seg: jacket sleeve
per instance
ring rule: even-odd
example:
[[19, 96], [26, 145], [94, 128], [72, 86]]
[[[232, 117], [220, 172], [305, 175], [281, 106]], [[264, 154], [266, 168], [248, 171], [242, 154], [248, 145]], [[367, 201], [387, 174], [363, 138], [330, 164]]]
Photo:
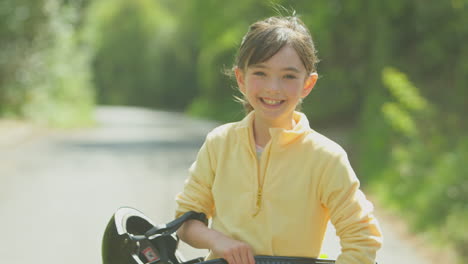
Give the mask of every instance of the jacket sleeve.
[[346, 153], [343, 151], [338, 155], [333, 157], [325, 168], [324, 181], [322, 192], [321, 202], [329, 211], [331, 222], [335, 226], [337, 234], [340, 238], [341, 252], [337, 259], [336, 264], [374, 264], [377, 250], [382, 246], [382, 233], [376, 218], [373, 215], [373, 205], [367, 200], [365, 196], [359, 188], [359, 181], [349, 163]]
[[212, 217], [214, 207], [214, 203], [212, 193], [212, 185], [214, 177], [214, 167], [215, 161], [209, 147], [209, 141], [207, 136], [207, 139], [202, 146], [199, 151], [195, 161], [191, 166], [189, 170], [189, 176], [185, 182], [183, 191], [176, 196], [176, 201], [177, 205], [176, 210], [176, 217], [180, 217], [184, 213], [188, 211], [193, 211], [203, 213], [207, 216], [208, 219]]

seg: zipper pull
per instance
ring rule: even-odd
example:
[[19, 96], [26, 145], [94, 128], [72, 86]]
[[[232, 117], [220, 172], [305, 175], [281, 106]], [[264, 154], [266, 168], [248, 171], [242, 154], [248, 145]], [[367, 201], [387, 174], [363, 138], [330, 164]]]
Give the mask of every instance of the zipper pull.
[[254, 216], [257, 216], [260, 211], [262, 204], [262, 188], [259, 188], [257, 195], [256, 206], [256, 213], [255, 211]]

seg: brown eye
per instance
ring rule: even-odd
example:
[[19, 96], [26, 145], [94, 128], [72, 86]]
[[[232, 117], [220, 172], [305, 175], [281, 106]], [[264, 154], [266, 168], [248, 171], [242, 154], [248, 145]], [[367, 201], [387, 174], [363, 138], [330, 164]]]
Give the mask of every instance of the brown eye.
[[253, 73], [254, 75], [261, 76], [265, 76], [266, 74], [264, 72], [260, 71], [257, 71]]

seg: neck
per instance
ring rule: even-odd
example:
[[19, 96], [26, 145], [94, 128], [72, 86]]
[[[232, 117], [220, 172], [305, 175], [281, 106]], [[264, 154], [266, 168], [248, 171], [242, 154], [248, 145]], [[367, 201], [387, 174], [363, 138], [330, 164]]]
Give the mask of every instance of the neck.
[[263, 147], [270, 141], [271, 137], [271, 136], [269, 132], [269, 126], [266, 126], [260, 122], [259, 122], [255, 119], [253, 123], [253, 130], [255, 142], [256, 145]]
[[270, 141], [271, 137], [270, 132], [270, 128], [281, 128], [289, 130], [293, 128], [296, 124], [295, 120], [292, 117], [290, 121], [289, 121], [282, 124], [277, 124], [265, 122], [256, 118], [255, 117], [253, 124], [253, 130], [255, 142], [256, 145], [263, 147]]

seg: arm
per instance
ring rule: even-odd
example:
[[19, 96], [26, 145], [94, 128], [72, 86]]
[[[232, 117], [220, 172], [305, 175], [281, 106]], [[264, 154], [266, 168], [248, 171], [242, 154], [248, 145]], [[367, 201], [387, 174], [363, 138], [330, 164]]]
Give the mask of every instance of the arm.
[[[176, 218], [188, 211], [202, 212], [210, 219], [213, 215], [215, 202], [212, 193], [212, 185], [214, 180], [216, 168], [216, 156], [211, 152], [209, 136], [201, 148], [199, 152], [196, 160], [190, 168], [190, 175], [185, 184], [183, 192], [177, 195], [176, 199], [177, 203]], [[211, 229], [203, 222], [196, 220], [189, 220], [182, 225], [177, 234], [182, 240], [193, 247], [211, 250], [215, 256], [221, 257], [228, 261], [229, 264], [255, 264], [252, 251], [249, 245], [240, 241], [235, 240], [215, 230]]]
[[359, 188], [359, 182], [350, 165], [345, 153], [341, 153], [339, 157], [334, 157], [326, 169], [324, 189], [322, 198], [322, 202], [329, 210], [331, 220], [337, 231], [342, 249], [342, 253], [338, 257], [336, 263], [357, 264], [375, 264], [376, 252], [381, 246], [382, 242], [382, 234], [378, 223], [376, 219], [373, 215], [373, 206], [366, 198]]
[[252, 250], [249, 245], [243, 242], [229, 238], [229, 237], [215, 230], [209, 228], [203, 223], [197, 220], [189, 220], [183, 224], [181, 228], [178, 230], [177, 235], [185, 242], [195, 248], [210, 249], [215, 255], [223, 258], [228, 261], [229, 264], [255, 264]]
[[183, 191], [176, 196], [176, 202], [177, 204], [175, 216], [177, 218], [189, 211], [204, 213], [209, 220], [211, 218], [214, 210], [214, 202], [212, 192], [212, 186], [215, 175], [214, 170], [215, 172], [216, 161], [212, 156], [209, 146], [208, 138], [198, 152], [196, 160], [191, 166], [189, 170], [189, 176], [185, 182]]

